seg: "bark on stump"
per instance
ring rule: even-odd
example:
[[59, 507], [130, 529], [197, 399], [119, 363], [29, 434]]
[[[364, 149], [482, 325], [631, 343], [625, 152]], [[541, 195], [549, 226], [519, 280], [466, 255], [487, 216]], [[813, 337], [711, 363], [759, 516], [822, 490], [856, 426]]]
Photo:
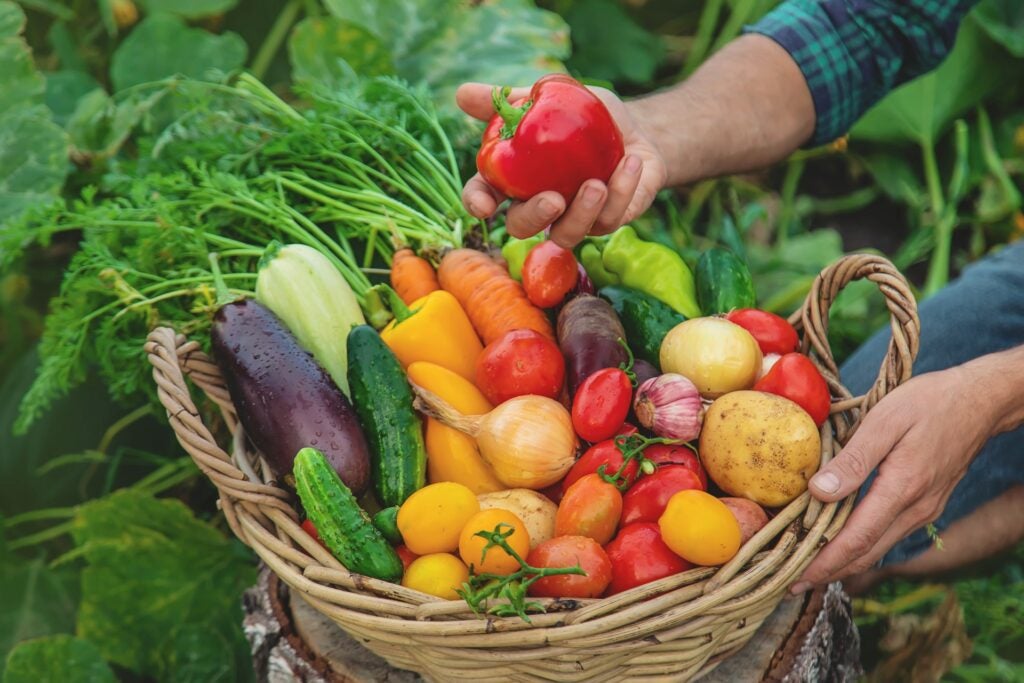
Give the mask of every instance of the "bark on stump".
[[[327, 617], [318, 612], [299, 597], [293, 597], [285, 584], [264, 567], [257, 584], [246, 592], [243, 599], [245, 611], [244, 630], [252, 649], [257, 680], [269, 683], [378, 683], [417, 683], [423, 680], [417, 674], [394, 668], [358, 643]], [[832, 682], [855, 681], [861, 673], [859, 636], [853, 623], [850, 602], [837, 583], [805, 595], [784, 600], [742, 650], [722, 663], [700, 680], [704, 683], [738, 683], [761, 681], [765, 683]]]

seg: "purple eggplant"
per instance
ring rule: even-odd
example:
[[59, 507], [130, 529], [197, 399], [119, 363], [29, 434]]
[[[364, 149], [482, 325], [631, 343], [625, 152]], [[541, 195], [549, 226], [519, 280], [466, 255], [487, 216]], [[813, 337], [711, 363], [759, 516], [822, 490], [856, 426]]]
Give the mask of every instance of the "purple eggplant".
[[589, 294], [580, 294], [563, 306], [557, 319], [557, 338], [565, 360], [567, 380], [570, 396], [574, 396], [577, 387], [590, 375], [603, 368], [618, 367], [627, 361], [627, 354], [623, 344], [626, 338], [624, 330], [613, 308], [605, 300]]
[[638, 387], [647, 380], [662, 374], [657, 368], [650, 363], [642, 359], [637, 358], [634, 361], [633, 369], [636, 379], [635, 385]]
[[313, 447], [321, 451], [346, 485], [358, 496], [367, 488], [369, 473], [368, 447], [352, 405], [330, 377], [269, 309], [250, 298], [223, 305], [215, 315], [211, 331], [213, 355], [225, 378], [231, 398], [246, 433], [253, 444], [266, 458], [276, 476], [290, 482], [294, 456], [304, 447]]

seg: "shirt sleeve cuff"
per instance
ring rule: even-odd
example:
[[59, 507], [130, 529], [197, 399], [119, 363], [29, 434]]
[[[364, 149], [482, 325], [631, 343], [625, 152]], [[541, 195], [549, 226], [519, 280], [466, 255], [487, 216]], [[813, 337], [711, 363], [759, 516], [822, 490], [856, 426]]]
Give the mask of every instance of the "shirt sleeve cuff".
[[806, 146], [810, 147], [828, 143], [847, 133], [861, 112], [863, 89], [860, 70], [841, 39], [833, 18], [821, 3], [797, 0], [783, 3], [755, 24], [744, 28], [744, 32], [763, 35], [773, 40], [789, 53], [800, 69], [808, 85], [814, 105], [816, 118], [814, 134]]

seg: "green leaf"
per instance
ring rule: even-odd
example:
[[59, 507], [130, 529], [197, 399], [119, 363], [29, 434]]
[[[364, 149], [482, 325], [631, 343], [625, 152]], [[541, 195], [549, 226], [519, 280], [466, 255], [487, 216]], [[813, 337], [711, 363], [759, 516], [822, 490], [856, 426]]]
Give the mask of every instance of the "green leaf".
[[38, 73], [33, 62], [30, 49], [20, 34], [25, 22], [25, 16], [18, 6], [7, 0], [0, 0], [0, 115], [12, 110], [41, 102], [45, 86], [44, 78]]
[[81, 99], [89, 93], [100, 88], [100, 84], [90, 75], [86, 72], [74, 70], [63, 70], [45, 73], [45, 103], [53, 113], [54, 121], [64, 127]]
[[646, 30], [634, 21], [619, 4], [610, 0], [591, 0], [584, 3], [574, 3], [565, 17], [571, 29], [573, 52], [568, 64], [570, 68], [587, 78], [615, 81], [624, 80], [636, 83], [647, 83], [653, 79], [655, 70], [664, 54], [664, 47], [659, 36]]
[[17, 643], [29, 639], [73, 630], [78, 597], [78, 573], [68, 568], [50, 569], [42, 559], [25, 561], [0, 549], [0, 657], [0, 679], [4, 680], [4, 662], [6, 655]]
[[[256, 579], [251, 556], [236, 543], [197, 518], [178, 500], [160, 500], [126, 489], [81, 507], [72, 533], [88, 564], [82, 574], [82, 598], [76, 633], [94, 642], [107, 659], [140, 674], [164, 680], [232, 681], [251, 677], [250, 659], [237, 645], [245, 642], [241, 632], [241, 592]], [[194, 654], [189, 650], [197, 646], [196, 633], [207, 643]], [[219, 650], [222, 656], [211, 656], [211, 646]]]
[[25, 15], [19, 6], [15, 3], [9, 0], [0, 0], [0, 39], [5, 39], [19, 36], [25, 24]]
[[[565, 70], [561, 62], [570, 55], [568, 26], [558, 15], [538, 8], [526, 0], [497, 0], [476, 5], [450, 0], [384, 0], [372, 3], [359, 3], [346, 0], [326, 0], [327, 9], [337, 18], [362, 27], [378, 38], [392, 57], [396, 75], [413, 83], [427, 83], [433, 91], [437, 102], [450, 109], [454, 107], [453, 92], [460, 83], [468, 81], [527, 85], [546, 73]], [[350, 64], [358, 63], [359, 55], [351, 55], [340, 47], [334, 54]]]
[[206, 79], [238, 69], [244, 64], [247, 52], [246, 44], [241, 37], [231, 32], [216, 36], [201, 29], [188, 27], [180, 18], [164, 14], [156, 14], [148, 17], [139, 24], [114, 52], [111, 63], [111, 78], [116, 91], [140, 84], [176, 75], [182, 75], [197, 79]]
[[288, 48], [293, 70], [293, 78], [299, 82], [316, 82], [325, 84], [332, 88], [351, 83], [357, 74], [364, 76], [388, 75], [395, 72], [389, 51], [374, 34], [359, 25], [332, 17], [311, 17], [303, 20], [295, 28], [289, 41]]
[[862, 160], [878, 186], [887, 196], [915, 208], [921, 207], [928, 202], [927, 192], [917, 167], [906, 155], [896, 148], [888, 151], [882, 150], [869, 153], [863, 156]]
[[986, 0], [977, 6], [974, 15], [982, 29], [994, 40], [999, 43], [1016, 57], [1024, 57], [1024, 4], [1017, 0]]
[[139, 0], [148, 15], [163, 12], [175, 14], [188, 19], [195, 19], [222, 14], [236, 6], [239, 0]]
[[97, 648], [90, 641], [62, 634], [28, 641], [18, 646], [9, 656], [3, 683], [115, 683], [116, 678]]
[[0, 115], [0, 225], [22, 212], [26, 208], [51, 201], [59, 193], [68, 171], [67, 152], [68, 148], [67, 137], [64, 131], [50, 120], [50, 112], [44, 105], [25, 107]]
[[897, 89], [870, 110], [851, 130], [851, 139], [893, 143], [914, 143], [933, 146], [940, 133], [958, 116], [975, 105], [1002, 85], [1012, 82], [1024, 75], [1024, 62], [1009, 59], [1005, 51], [981, 30], [973, 14], [961, 27], [954, 49], [936, 70]]
[[72, 147], [77, 155], [95, 158], [105, 158], [115, 155], [144, 116], [168, 93], [163, 89], [150, 93], [138, 93], [131, 97], [122, 98], [118, 101], [108, 96], [101, 88], [81, 98], [66, 125]]

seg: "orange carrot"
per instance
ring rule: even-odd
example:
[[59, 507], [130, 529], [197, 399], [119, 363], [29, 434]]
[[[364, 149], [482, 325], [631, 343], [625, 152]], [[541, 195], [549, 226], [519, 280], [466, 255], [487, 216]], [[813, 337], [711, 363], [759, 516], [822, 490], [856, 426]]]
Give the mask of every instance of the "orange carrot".
[[474, 327], [485, 343], [489, 344], [513, 329], [532, 329], [554, 340], [554, 333], [550, 323], [543, 311], [530, 303], [521, 285], [510, 277], [507, 270], [486, 254], [472, 249], [455, 249], [445, 255], [438, 269], [438, 278], [442, 288], [450, 292], [462, 305]]
[[390, 275], [391, 286], [406, 304], [410, 304], [414, 301], [440, 288], [434, 268], [427, 260], [417, 256], [410, 248], [402, 248], [393, 254]]

